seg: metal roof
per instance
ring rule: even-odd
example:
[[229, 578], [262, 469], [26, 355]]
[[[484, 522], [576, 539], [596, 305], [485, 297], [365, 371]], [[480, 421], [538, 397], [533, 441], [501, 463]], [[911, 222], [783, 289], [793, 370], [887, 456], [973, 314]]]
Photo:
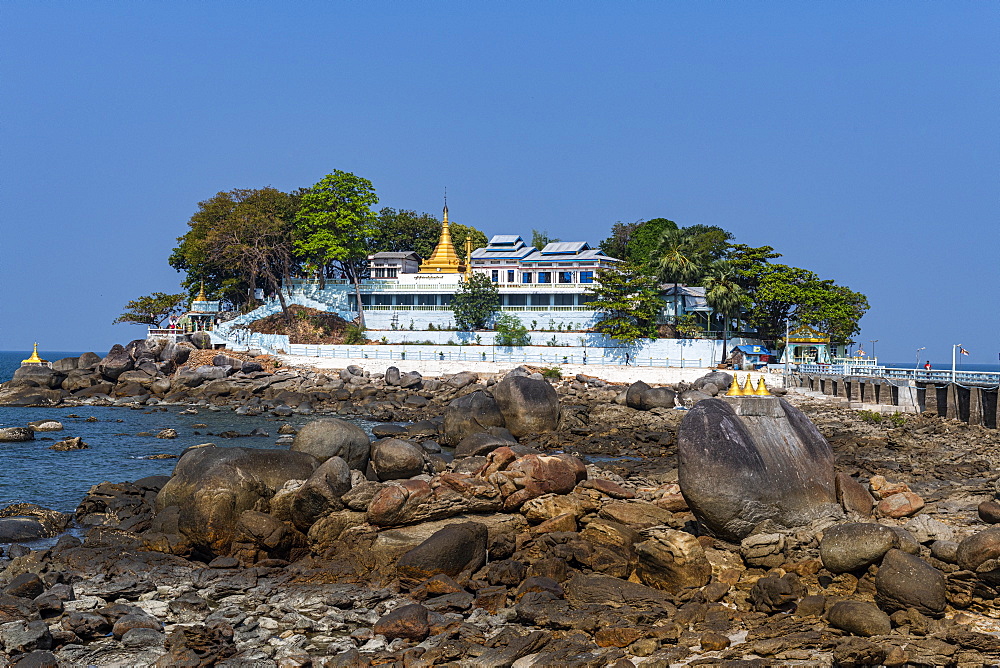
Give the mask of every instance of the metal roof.
[[552, 242], [547, 244], [541, 251], [542, 254], [552, 254], [575, 253], [591, 248], [586, 242], [581, 241], [579, 242]]
[[378, 252], [368, 256], [369, 259], [405, 259], [411, 257], [420, 258], [415, 251], [403, 251], [401, 252]]
[[593, 260], [600, 261], [619, 262], [620, 260], [606, 256], [603, 252], [598, 249], [588, 249], [577, 252], [547, 253], [536, 252], [525, 258], [523, 261], [528, 262], [567, 262]]
[[512, 245], [524, 244], [523, 238], [518, 235], [494, 235], [489, 241], [489, 246], [500, 245]]

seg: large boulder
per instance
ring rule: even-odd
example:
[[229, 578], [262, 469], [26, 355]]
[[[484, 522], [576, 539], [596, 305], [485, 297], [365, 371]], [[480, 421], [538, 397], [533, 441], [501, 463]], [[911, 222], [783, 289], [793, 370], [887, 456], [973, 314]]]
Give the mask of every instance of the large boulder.
[[78, 358], [77, 369], [88, 370], [96, 370], [101, 361], [102, 358], [95, 353], [91, 352], [85, 352]]
[[632, 409], [642, 410], [642, 395], [652, 388], [648, 384], [640, 380], [632, 383], [627, 389], [625, 393], [625, 405]]
[[97, 369], [103, 376], [109, 380], [116, 381], [121, 374], [134, 368], [134, 360], [122, 345], [116, 343], [104, 358], [99, 363]]
[[445, 409], [441, 431], [441, 440], [444, 445], [455, 446], [470, 434], [486, 432], [492, 427], [505, 427], [505, 419], [493, 395], [481, 390], [477, 390], [454, 400]]
[[493, 388], [493, 395], [505, 421], [505, 426], [516, 439], [540, 433], [554, 431], [558, 425], [559, 415], [559, 404], [557, 392], [548, 381], [508, 375]]
[[226, 554], [230, 546], [237, 520], [244, 511], [257, 509], [258, 504], [266, 502], [290, 479], [309, 479], [318, 464], [316, 458], [306, 453], [271, 449], [203, 447], [190, 448], [179, 460], [170, 479], [157, 494], [155, 506], [158, 514], [171, 506], [177, 506], [177, 529], [197, 554], [204, 556]]
[[369, 461], [371, 443], [366, 433], [356, 425], [341, 419], [331, 418], [312, 421], [302, 427], [296, 435], [291, 447], [291, 451], [307, 453], [323, 462], [331, 457], [339, 457], [345, 460], [351, 469], [364, 471]]
[[351, 490], [351, 472], [346, 462], [341, 457], [331, 457], [321, 464], [305, 482], [294, 492], [291, 503], [291, 519], [299, 530], [306, 532], [318, 518], [330, 512], [338, 511], [344, 508], [342, 496]]
[[191, 351], [190, 344], [180, 344], [172, 341], [166, 343], [159, 352], [158, 359], [163, 362], [172, 362], [178, 366], [186, 363]]
[[65, 376], [61, 373], [46, 366], [38, 365], [23, 365], [15, 370], [10, 382], [10, 386], [28, 385], [48, 389], [57, 389]]
[[655, 408], [674, 408], [675, 404], [675, 394], [674, 390], [664, 387], [648, 388], [639, 395], [639, 407], [643, 410], [649, 410]]
[[825, 531], [820, 547], [820, 556], [825, 568], [833, 573], [840, 573], [864, 569], [879, 562], [888, 551], [900, 547], [900, 536], [891, 527], [873, 523], [849, 523], [831, 527]]
[[802, 526], [822, 517], [841, 517], [842, 512], [836, 498], [832, 452], [828, 443], [811, 422], [796, 408], [778, 397], [743, 397], [729, 401], [715, 398], [703, 400], [689, 410], [678, 429], [678, 476], [682, 494], [699, 522], [712, 533], [727, 540], [740, 541], [760, 522], [769, 519], [784, 527]]
[[467, 436], [460, 441], [455, 448], [454, 457], [465, 457], [485, 455], [499, 447], [516, 445], [516, 442], [504, 437], [485, 432], [479, 432]]
[[21, 442], [33, 440], [35, 437], [35, 431], [29, 427], [8, 427], [6, 428], [0, 428], [0, 443], [9, 442]]
[[54, 536], [64, 531], [69, 523], [70, 517], [66, 514], [29, 503], [18, 503], [6, 507], [0, 510], [0, 543], [25, 542]]
[[371, 447], [371, 466], [380, 481], [384, 481], [410, 478], [419, 474], [423, 471], [424, 463], [422, 448], [414, 443], [406, 440], [391, 438], [377, 440]]
[[[691, 383], [691, 389], [702, 391], [714, 396], [719, 390], [727, 391], [731, 384], [733, 379], [731, 374], [720, 371], [713, 371], [697, 379]], [[711, 392], [714, 387], [715, 392]]]
[[985, 530], [967, 537], [959, 543], [956, 556], [958, 565], [967, 570], [976, 572], [979, 577], [995, 584], [1000, 584], [1000, 526], [993, 526]]
[[946, 604], [946, 586], [944, 574], [917, 556], [905, 553], [897, 549], [887, 551], [875, 578], [876, 600], [881, 608], [888, 611], [903, 610], [914, 608], [923, 614], [937, 617], [943, 614]]
[[649, 539], [635, 545], [635, 550], [638, 555], [637, 575], [643, 583], [656, 588], [673, 592], [686, 588], [698, 588], [707, 585], [712, 575], [712, 567], [701, 544], [696, 537], [689, 533], [665, 528], [649, 529]]
[[198, 349], [210, 349], [212, 345], [211, 342], [211, 335], [207, 332], [201, 331], [192, 333], [189, 337], [192, 344]]
[[397, 572], [404, 581], [419, 582], [438, 574], [444, 574], [454, 578], [463, 573], [471, 574], [480, 568], [486, 561], [488, 531], [485, 525], [475, 522], [466, 522], [448, 525], [435, 533], [420, 544], [403, 555], [397, 563]]

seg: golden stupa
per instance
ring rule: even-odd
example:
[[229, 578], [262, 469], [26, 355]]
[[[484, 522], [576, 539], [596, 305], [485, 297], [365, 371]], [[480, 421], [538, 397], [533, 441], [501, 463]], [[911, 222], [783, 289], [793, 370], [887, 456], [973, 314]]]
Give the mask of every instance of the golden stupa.
[[761, 376], [758, 383], [757, 387], [753, 394], [757, 396], [771, 396], [771, 394], [767, 388], [763, 376]]
[[443, 222], [439, 241], [430, 257], [421, 263], [418, 274], [451, 274], [462, 273], [466, 270], [455, 250], [450, 231], [447, 204], [445, 204], [443, 211]]
[[738, 376], [734, 373], [732, 382], [726, 395], [727, 396], [742, 396], [743, 392], [738, 380]]
[[37, 343], [35, 341], [32, 355], [29, 358], [22, 361], [22, 366], [27, 365], [47, 365], [48, 361], [42, 359], [38, 356], [37, 347]]

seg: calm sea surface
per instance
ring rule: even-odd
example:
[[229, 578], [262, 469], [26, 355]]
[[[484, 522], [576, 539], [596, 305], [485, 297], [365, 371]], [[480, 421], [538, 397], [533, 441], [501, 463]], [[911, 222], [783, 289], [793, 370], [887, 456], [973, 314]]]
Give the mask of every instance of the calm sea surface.
[[[155, 454], [180, 454], [186, 447], [211, 441], [221, 447], [274, 448], [278, 428], [286, 422], [298, 427], [315, 418], [311, 416], [290, 416], [287, 421], [261, 416], [238, 416], [227, 408], [216, 411], [199, 408], [197, 415], [178, 415], [185, 407], [146, 408], [140, 409], [80, 406], [41, 408], [0, 407], [0, 427], [23, 426], [33, 420], [52, 419], [61, 422], [66, 429], [56, 432], [37, 432], [35, 441], [0, 444], [0, 509], [14, 502], [30, 502], [64, 512], [72, 512], [91, 486], [103, 481], [122, 482], [153, 475], [170, 475], [177, 459], [144, 459]], [[0, 381], [8, 380], [21, 361], [30, 356], [29, 352], [0, 352]], [[48, 449], [54, 442], [70, 436], [80, 436], [90, 447], [86, 450], [59, 452]], [[247, 433], [258, 427], [269, 433], [268, 437], [220, 438], [217, 434], [227, 431]], [[176, 439], [157, 439], [154, 435], [168, 426], [179, 432]], [[40, 351], [40, 356], [51, 361], [72, 354]], [[370, 434], [371, 422], [355, 421]], [[150, 436], [139, 436], [141, 432], [154, 434]]]

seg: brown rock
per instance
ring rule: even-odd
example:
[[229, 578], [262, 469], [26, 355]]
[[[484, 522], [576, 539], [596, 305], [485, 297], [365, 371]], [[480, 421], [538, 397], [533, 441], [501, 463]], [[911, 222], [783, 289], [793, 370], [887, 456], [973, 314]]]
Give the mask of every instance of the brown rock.
[[703, 634], [700, 640], [701, 646], [704, 651], [719, 651], [727, 648], [731, 643], [730, 639], [726, 636], [710, 631]]
[[565, 513], [565, 514], [554, 517], [539, 524], [531, 529], [534, 533], [539, 534], [561, 532], [575, 532], [577, 529], [576, 517], [571, 513]]
[[622, 487], [616, 483], [608, 480], [600, 479], [589, 479], [580, 483], [580, 487], [591, 489], [595, 489], [605, 495], [615, 499], [633, 499], [635, 495], [634, 491]]
[[877, 510], [880, 515], [896, 519], [913, 515], [925, 506], [922, 498], [913, 492], [907, 491], [902, 491], [883, 498], [878, 504]]
[[898, 493], [911, 491], [906, 483], [898, 482], [890, 482], [880, 475], [875, 475], [869, 480], [869, 485], [872, 495], [877, 499], [883, 499]]
[[617, 501], [605, 504], [599, 512], [600, 517], [638, 528], [644, 528], [654, 526], [669, 525], [673, 518], [673, 513], [647, 501], [637, 500], [629, 500], [627, 501]]
[[650, 530], [648, 540], [634, 545], [638, 556], [638, 564], [636, 573], [642, 582], [655, 588], [673, 592], [689, 587], [701, 587], [707, 584], [712, 574], [712, 566], [708, 561], [703, 547], [694, 536], [688, 533], [664, 528]]
[[981, 520], [989, 524], [996, 524], [1000, 523], [1000, 502], [993, 500], [988, 500], [979, 504], [978, 509], [978, 513]]
[[853, 512], [865, 518], [871, 517], [875, 502], [871, 494], [860, 483], [850, 476], [844, 473], [837, 473], [835, 479], [836, 492], [838, 501], [846, 512]]
[[402, 638], [420, 641], [426, 638], [430, 631], [430, 627], [427, 608], [419, 604], [411, 604], [397, 608], [381, 618], [375, 624], [373, 629], [376, 634], [384, 635], [388, 639]]
[[506, 606], [507, 590], [505, 586], [489, 586], [476, 590], [473, 607], [478, 608], [482, 608], [491, 614], [496, 614]]
[[616, 647], [623, 648], [629, 645], [643, 636], [643, 632], [635, 627], [625, 627], [616, 626], [601, 628], [596, 632], [594, 638], [597, 645], [601, 647]]

